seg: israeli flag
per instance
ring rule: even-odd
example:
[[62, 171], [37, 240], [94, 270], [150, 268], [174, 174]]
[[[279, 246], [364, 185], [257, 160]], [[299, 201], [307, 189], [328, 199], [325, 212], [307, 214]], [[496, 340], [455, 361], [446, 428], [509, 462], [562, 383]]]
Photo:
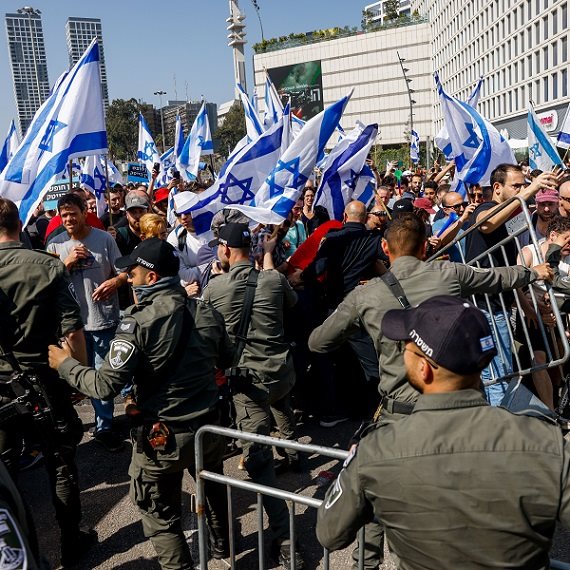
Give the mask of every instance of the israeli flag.
[[360, 172], [352, 198], [352, 200], [357, 200], [363, 202], [368, 207], [374, 197], [376, 186], [376, 178], [371, 168], [366, 163]]
[[[105, 194], [108, 187], [112, 187], [114, 184], [123, 182], [122, 177], [116, 166], [109, 160], [107, 162], [107, 167], [105, 167], [105, 157], [101, 155], [91, 155], [86, 157], [81, 172], [80, 181], [81, 185], [96, 196], [97, 212], [98, 217], [102, 216], [107, 210], [107, 205], [105, 199]], [[108, 175], [108, 184], [107, 181], [107, 173]]]
[[247, 136], [249, 142], [254, 140], [260, 136], [263, 132], [265, 130], [260, 120], [256, 110], [241, 84], [237, 83], [236, 85], [240, 95], [244, 110]]
[[208, 118], [206, 111], [206, 105], [204, 101], [192, 126], [191, 131], [186, 140], [177, 161], [181, 174], [185, 177], [189, 175], [195, 179], [198, 173], [199, 168], [200, 156], [205, 155], [213, 154], [213, 145]]
[[172, 147], [160, 156], [160, 160], [161, 168], [157, 181], [159, 187], [165, 186], [169, 184], [172, 179], [172, 168], [176, 169], [176, 164], [175, 147]]
[[566, 113], [563, 123], [558, 135], [556, 145], [561, 148], [567, 149], [570, 148], [570, 106], [569, 106]]
[[378, 133], [378, 124], [373, 124], [366, 126], [358, 121], [355, 128], [336, 145], [329, 154], [326, 166], [316, 193], [315, 204], [325, 207], [333, 219], [342, 220], [343, 214], [346, 204], [352, 200], [362, 170], [371, 147]]
[[411, 160], [414, 164], [418, 164], [420, 158], [419, 154], [420, 150], [419, 145], [420, 139], [418, 133], [414, 130], [411, 131], [410, 152], [410, 156]]
[[266, 77], [265, 86], [265, 91], [264, 100], [265, 110], [263, 123], [266, 129], [277, 122], [282, 115], [284, 109], [279, 95], [266, 70], [265, 73]]
[[149, 180], [154, 164], [160, 162], [160, 155], [146, 121], [140, 112], [138, 123], [139, 127], [138, 136], [138, 145], [137, 160], [146, 165]]
[[283, 122], [283, 116], [279, 121], [264, 132], [255, 140], [251, 142], [244, 147], [223, 165], [215, 183], [203, 193], [199, 194], [199, 200], [188, 210], [177, 209], [178, 213], [184, 213], [191, 210], [195, 230], [198, 235], [204, 235], [209, 233], [213, 216], [219, 211], [226, 207], [244, 204], [249, 204], [279, 159], [282, 152]]
[[[435, 138], [435, 144], [443, 153], [447, 161], [449, 161], [453, 159], [451, 143], [450, 142], [446, 126], [445, 123]], [[466, 103], [476, 109], [480, 95], [482, 86], [484, 81], [482, 75], [479, 80]]]
[[99, 66], [99, 47], [95, 38], [77, 63], [59, 82], [48, 98], [37, 111], [22, 142], [0, 176], [0, 195], [13, 201], [18, 205], [22, 222], [26, 225], [35, 209], [56, 178], [57, 173], [62, 172], [70, 158], [95, 154], [107, 153], [108, 149], [103, 106]]
[[476, 183], [484, 186], [489, 185], [491, 172], [500, 164], [517, 164], [512, 150], [508, 143], [491, 123], [486, 120], [472, 107], [466, 103], [448, 95], [443, 89], [436, 72], [434, 76], [442, 108], [444, 120], [449, 136], [456, 167], [456, 179], [461, 182], [461, 186], [464, 191], [466, 185]]
[[562, 161], [554, 144], [544, 130], [538, 119], [531, 103], [528, 106], [527, 130], [529, 159], [529, 165], [532, 170], [539, 169], [545, 172], [550, 172], [557, 166], [563, 166]]
[[175, 132], [174, 153], [176, 159], [180, 156], [185, 141], [184, 138], [184, 133], [180, 115], [177, 112], [176, 119], [175, 128]]
[[3, 171], [14, 154], [20, 143], [17, 130], [15, 124], [14, 120], [12, 120], [5, 140], [0, 155], [0, 172]]
[[338, 125], [347, 104], [352, 94], [352, 90], [348, 95], [330, 106], [308, 121], [298, 136], [285, 151], [249, 205], [235, 207], [256, 222], [267, 224], [279, 224], [286, 218], [297, 200], [316, 164], [318, 159], [323, 153], [325, 145]]
[[291, 134], [293, 139], [297, 137], [301, 130], [304, 126], [306, 122], [301, 119], [298, 117], [293, 113], [291, 113]]

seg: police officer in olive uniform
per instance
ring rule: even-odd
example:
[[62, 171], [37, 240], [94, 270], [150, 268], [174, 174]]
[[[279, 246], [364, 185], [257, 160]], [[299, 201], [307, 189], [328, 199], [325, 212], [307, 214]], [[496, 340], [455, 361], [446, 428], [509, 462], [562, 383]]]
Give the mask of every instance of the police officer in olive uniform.
[[[128, 256], [117, 259], [117, 269], [127, 269], [137, 303], [128, 309], [118, 328], [103, 366], [98, 370], [88, 368], [69, 356], [65, 348], [50, 346], [50, 364], [73, 386], [87, 395], [103, 399], [116, 396], [124, 386], [132, 381], [135, 386], [139, 425], [132, 430], [133, 450], [129, 472], [131, 479], [130, 497], [141, 512], [144, 533], [152, 542], [162, 568], [166, 570], [187, 570], [194, 567], [181, 525], [181, 489], [184, 470], [194, 471], [194, 435], [201, 425], [218, 423], [218, 391], [215, 381], [215, 366], [226, 368], [233, 358], [233, 349], [220, 314], [207, 304], [189, 298], [179, 283], [178, 272], [179, 262], [171, 245], [157, 238], [142, 241]], [[207, 517], [211, 534], [213, 555], [219, 559], [228, 555], [227, 498], [222, 486], [207, 483], [206, 492], [208, 506]], [[205, 468], [222, 474], [224, 443], [223, 438], [212, 435], [205, 437]]]
[[[269, 435], [271, 430], [271, 414], [275, 420], [283, 439], [293, 439], [295, 423], [289, 402], [289, 395], [295, 383], [295, 373], [289, 346], [284, 339], [283, 320], [284, 309], [293, 306], [297, 300], [296, 294], [282, 274], [274, 270], [259, 272], [253, 303], [249, 329], [246, 333], [247, 339], [238, 366], [240, 375], [239, 388], [233, 387], [232, 391], [238, 428], [245, 432]], [[249, 259], [251, 237], [247, 224], [229, 223], [220, 228], [219, 237], [209, 244], [218, 247], [217, 252], [222, 268], [228, 272], [213, 279], [204, 290], [204, 300], [212, 304], [224, 317], [231, 339], [235, 338], [244, 303], [247, 280], [253, 268]], [[274, 536], [272, 548], [274, 557], [286, 568], [291, 566], [289, 522], [289, 515], [285, 500], [264, 496], [263, 501]], [[274, 487], [276, 483], [272, 451], [269, 447], [244, 441], [242, 447], [245, 467], [253, 481]], [[289, 452], [288, 460], [290, 464], [298, 465], [297, 453]], [[303, 561], [296, 552], [297, 568], [301, 567]]]
[[[13, 476], [17, 473], [23, 434], [35, 430], [37, 439], [41, 441], [57, 520], [61, 530], [61, 545], [62, 563], [66, 565], [75, 563], [96, 539], [94, 531], [80, 530], [81, 508], [75, 454], [76, 448], [83, 435], [83, 428], [70, 399], [71, 389], [48, 367], [48, 345], [56, 342], [61, 335], [66, 339], [70, 351], [80, 359], [86, 361], [85, 341], [79, 307], [67, 272], [62, 262], [45, 252], [28, 250], [19, 240], [21, 226], [17, 206], [9, 200], [0, 198], [0, 335], [4, 351], [12, 351], [22, 369], [38, 376], [47, 394], [51, 408], [50, 428], [34, 426], [30, 415], [13, 416], [0, 424], [0, 457]], [[13, 371], [12, 365], [5, 359], [0, 359], [0, 406], [10, 406], [15, 397], [6, 382]]]
[[[325, 353], [335, 349], [363, 327], [372, 339], [379, 357], [380, 379], [378, 388], [381, 396], [381, 415], [378, 421], [384, 425], [404, 418], [411, 413], [418, 396], [417, 390], [407, 382], [401, 345], [383, 336], [380, 327], [385, 312], [391, 309], [402, 308], [406, 298], [410, 305], [415, 305], [436, 295], [451, 295], [459, 297], [467, 297], [475, 293], [493, 293], [524, 286], [540, 278], [551, 279], [552, 272], [548, 265], [544, 264], [531, 269], [520, 266], [479, 269], [462, 264], [445, 261], [424, 262], [426, 243], [425, 224], [413, 214], [404, 214], [391, 222], [386, 231], [382, 247], [390, 259], [390, 270], [397, 279], [402, 291], [394, 289], [381, 278], [376, 278], [349, 293], [330, 317], [309, 336], [309, 349], [315, 352]], [[367, 543], [366, 568], [379, 568], [383, 554], [382, 537], [380, 529], [371, 524], [366, 530]]]
[[346, 547], [353, 541], [359, 528], [375, 517], [384, 524], [390, 547], [399, 556], [401, 570], [455, 568], [465, 569], [500, 568], [548, 569], [548, 556], [556, 521], [570, 525], [570, 446], [555, 423], [532, 417], [514, 414], [503, 408], [489, 406], [480, 389], [480, 372], [497, 352], [487, 320], [481, 311], [464, 300], [440, 295], [408, 311], [392, 310], [387, 312], [381, 325], [385, 338], [404, 343], [404, 362], [409, 383], [421, 393], [412, 414], [399, 422], [381, 427], [374, 426], [351, 452], [338, 478], [329, 490], [318, 512], [317, 535], [322, 545], [332, 550]]

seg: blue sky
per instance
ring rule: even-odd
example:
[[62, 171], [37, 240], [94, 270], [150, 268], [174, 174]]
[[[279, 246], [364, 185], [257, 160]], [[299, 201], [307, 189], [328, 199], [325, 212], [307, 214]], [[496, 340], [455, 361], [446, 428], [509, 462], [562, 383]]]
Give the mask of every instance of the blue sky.
[[[49, 79], [52, 84], [68, 66], [68, 60], [65, 36], [65, 22], [69, 16], [101, 18], [102, 22], [110, 99], [135, 97], [158, 106], [158, 98], [152, 93], [161, 89], [167, 92], [166, 98], [175, 99], [174, 74], [176, 78], [178, 98], [185, 99], [186, 85], [190, 99], [198, 99], [202, 94], [209, 101], [220, 103], [233, 98], [233, 69], [231, 49], [227, 47], [226, 19], [229, 15], [228, 0], [88, 0], [30, 0], [33, 7], [41, 10], [48, 64]], [[260, 6], [265, 38], [338, 26], [359, 26], [364, 5], [352, 0], [257, 0]], [[14, 12], [26, 4], [3, 1], [2, 6], [2, 38], [0, 42], [0, 75], [4, 87], [0, 109], [0, 139], [3, 139], [11, 119], [16, 117], [11, 74], [9, 66], [4, 18], [5, 13]], [[245, 11], [247, 28], [246, 63], [248, 70], [248, 80], [251, 85], [252, 45], [261, 39], [259, 23], [250, 0], [240, 0], [240, 8]]]

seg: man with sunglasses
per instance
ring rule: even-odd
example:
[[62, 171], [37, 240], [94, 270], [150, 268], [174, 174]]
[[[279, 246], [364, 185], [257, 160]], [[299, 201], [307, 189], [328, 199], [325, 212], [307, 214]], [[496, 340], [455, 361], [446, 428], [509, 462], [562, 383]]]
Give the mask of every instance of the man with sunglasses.
[[570, 217], [570, 177], [565, 177], [561, 182], [559, 188], [559, 197], [560, 201], [559, 206], [559, 214], [564, 217]]
[[505, 409], [490, 407], [479, 390], [481, 371], [497, 352], [487, 320], [481, 311], [469, 303], [451, 296], [437, 296], [412, 309], [387, 311], [380, 328], [384, 337], [404, 345], [404, 363], [408, 381], [420, 394], [412, 414], [398, 423], [371, 430], [351, 452], [334, 484], [330, 487], [318, 512], [316, 532], [321, 545], [332, 550], [344, 548], [353, 541], [359, 528], [375, 519], [384, 525], [391, 550], [400, 558], [400, 568], [441, 569], [522, 568], [549, 569], [549, 553], [556, 521], [570, 525], [570, 446], [557, 426], [537, 418], [514, 414]]

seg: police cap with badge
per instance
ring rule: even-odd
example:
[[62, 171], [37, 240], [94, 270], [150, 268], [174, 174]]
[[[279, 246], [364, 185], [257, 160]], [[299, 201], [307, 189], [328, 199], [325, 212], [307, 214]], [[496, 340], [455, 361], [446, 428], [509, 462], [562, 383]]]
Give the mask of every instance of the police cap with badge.
[[128, 255], [118, 258], [115, 264], [116, 268], [120, 270], [127, 269], [139, 265], [147, 269], [154, 271], [162, 277], [168, 277], [177, 275], [179, 268], [179, 260], [175, 253], [174, 248], [167, 242], [158, 238], [154, 237], [144, 240]]
[[497, 353], [490, 327], [484, 314], [475, 306], [462, 299], [450, 296], [436, 296], [409, 310], [391, 310], [386, 313], [382, 322], [382, 332], [385, 337], [398, 341], [411, 341], [432, 361], [446, 369], [457, 374], [472, 374], [482, 371]]

